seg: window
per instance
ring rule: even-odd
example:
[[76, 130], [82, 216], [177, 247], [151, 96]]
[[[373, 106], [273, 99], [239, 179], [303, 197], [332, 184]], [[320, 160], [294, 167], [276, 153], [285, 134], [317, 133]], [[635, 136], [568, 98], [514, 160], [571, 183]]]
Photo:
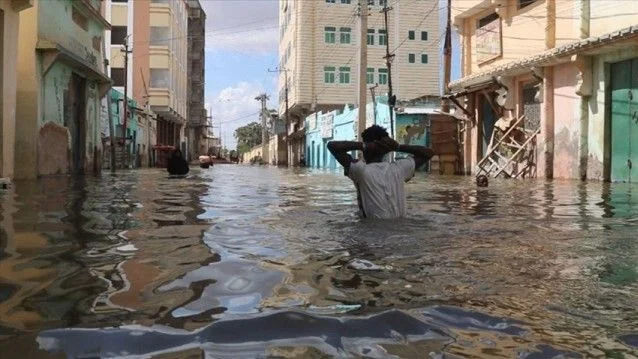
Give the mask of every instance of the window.
[[499, 18], [498, 14], [494, 13], [480, 19], [479, 20], [477, 24], [477, 28], [480, 28], [491, 23], [492, 22], [499, 19]]
[[368, 29], [367, 32], [367, 45], [374, 45], [374, 38], [375, 30], [373, 29]]
[[342, 84], [349, 84], [350, 82], [350, 67], [340, 67], [339, 70], [339, 82]]
[[129, 1], [127, 0], [112, 0], [113, 3], [126, 3]]
[[428, 39], [428, 32], [426, 31], [422, 31], [421, 34], [421, 40], [423, 41], [427, 41]]
[[127, 34], [127, 27], [125, 26], [112, 26], [111, 33], [111, 44], [114, 45], [124, 45]]
[[382, 85], [386, 85], [388, 82], [388, 72], [387, 68], [382, 68], [378, 69], [379, 76], [379, 80], [378, 83]]
[[374, 82], [374, 68], [367, 68], [366, 77], [366, 83], [369, 84], [373, 84]]
[[351, 0], [341, 0], [341, 3], [344, 4], [351, 4]]
[[331, 67], [327, 66], [325, 67], [324, 68], [324, 82], [327, 83], [335, 83], [335, 67]]
[[415, 63], [415, 54], [410, 54], [409, 53], [408, 58], [409, 63]]
[[79, 11], [74, 7], [72, 9], [72, 19], [77, 25], [83, 29], [83, 30], [88, 31], [88, 19]]
[[340, 43], [343, 44], [350, 44], [351, 40], [351, 28], [342, 27], [341, 29], [340, 27]]
[[387, 45], [387, 35], [386, 30], [379, 29], [379, 45]]
[[518, 0], [518, 8], [521, 9], [526, 7], [530, 5], [536, 1], [537, 0]]
[[123, 87], [125, 84], [125, 76], [124, 69], [122, 68], [118, 68], [114, 67], [110, 69], [111, 73], [111, 78], [113, 81], [113, 86], [116, 87]]
[[326, 3], [334, 3], [337, 1], [335, 0], [326, 0]]
[[374, 6], [375, 4], [375, 0], [368, 0], [368, 5], [370, 6]]
[[152, 68], [150, 71], [150, 88], [170, 88], [170, 74], [168, 69], [159, 69]]
[[409, 31], [409, 32], [408, 36], [409, 40], [415, 40], [415, 31]]
[[150, 45], [155, 46], [168, 46], [170, 41], [171, 35], [169, 27], [160, 27], [150, 26]]
[[426, 64], [428, 63], [428, 55], [426, 54], [422, 54], [421, 57], [421, 63]]
[[335, 43], [336, 38], [335, 31], [336, 33], [336, 28], [334, 27], [326, 27], [324, 28], [325, 34], [325, 43]]
[[386, 7], [387, 7], [387, 0], [379, 0], [379, 6]]

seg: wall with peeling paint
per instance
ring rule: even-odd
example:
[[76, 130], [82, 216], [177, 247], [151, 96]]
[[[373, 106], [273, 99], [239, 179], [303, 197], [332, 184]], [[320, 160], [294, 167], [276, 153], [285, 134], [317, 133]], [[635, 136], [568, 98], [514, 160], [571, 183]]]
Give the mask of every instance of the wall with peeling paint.
[[578, 70], [573, 64], [563, 64], [555, 67], [554, 74], [554, 170], [554, 178], [565, 179], [578, 178], [580, 161], [579, 155], [580, 141], [580, 106], [581, 98], [576, 93], [576, 87]]
[[98, 68], [102, 65], [99, 59], [103, 58], [101, 51], [101, 41], [104, 35], [104, 27], [91, 18], [87, 18], [87, 25], [86, 30], [73, 21], [73, 0], [39, 0], [39, 4], [46, 6], [46, 11], [41, 11], [39, 15], [38, 34], [39, 38], [54, 42], [63, 46], [85, 61]]

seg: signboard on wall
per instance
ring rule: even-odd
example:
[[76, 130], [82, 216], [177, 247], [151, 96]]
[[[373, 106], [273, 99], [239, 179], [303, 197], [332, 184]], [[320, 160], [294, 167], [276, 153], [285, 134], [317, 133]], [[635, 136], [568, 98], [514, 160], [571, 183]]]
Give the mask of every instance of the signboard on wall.
[[321, 129], [321, 137], [325, 139], [326, 138], [332, 138], [333, 136], [333, 130], [334, 114], [329, 114], [322, 116]]
[[317, 126], [317, 122], [318, 114], [316, 113], [310, 116], [309, 117], [308, 126], [310, 131], [315, 130]]
[[502, 56], [502, 32], [501, 19], [499, 18], [480, 27], [476, 31], [476, 50], [477, 62], [480, 64], [497, 58]]

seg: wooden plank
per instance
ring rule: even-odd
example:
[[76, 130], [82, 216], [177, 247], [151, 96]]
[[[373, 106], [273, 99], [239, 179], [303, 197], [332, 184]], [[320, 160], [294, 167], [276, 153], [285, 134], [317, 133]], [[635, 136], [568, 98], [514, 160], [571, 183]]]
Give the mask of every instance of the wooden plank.
[[[528, 138], [523, 145], [523, 146], [527, 146], [536, 136], [539, 132], [540, 134], [540, 129], [538, 129], [534, 134], [534, 135]], [[524, 148], [521, 148], [511, 157], [505, 165], [506, 166], [510, 164], [513, 160], [523, 149]], [[498, 172], [495, 177], [499, 175], [502, 171], [502, 170]]]
[[477, 165], [477, 166], [482, 162], [483, 162], [485, 158], [491, 154], [490, 152], [495, 150], [509, 135], [514, 128], [516, 128], [525, 117], [523, 114], [515, 123], [515, 124], [510, 127], [501, 138], [490, 151]]

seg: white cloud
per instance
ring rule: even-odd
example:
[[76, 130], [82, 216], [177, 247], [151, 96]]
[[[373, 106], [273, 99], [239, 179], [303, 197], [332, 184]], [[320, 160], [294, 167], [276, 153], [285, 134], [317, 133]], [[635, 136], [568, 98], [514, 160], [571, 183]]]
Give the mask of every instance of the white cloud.
[[[233, 135], [235, 129], [254, 121], [259, 121], [259, 113], [261, 106], [259, 102], [254, 98], [265, 91], [262, 84], [258, 82], [240, 82], [235, 85], [224, 88], [206, 101], [210, 105], [215, 133], [216, 137], [219, 133], [219, 125], [221, 125], [222, 141], [227, 148], [234, 149], [236, 146], [236, 141]], [[268, 103], [270, 109], [277, 100], [272, 98]]]
[[236, 0], [210, 1], [204, 0], [200, 2], [207, 14], [206, 27], [207, 36], [206, 40], [207, 50], [228, 50], [243, 53], [258, 54], [278, 52], [278, 0]]

